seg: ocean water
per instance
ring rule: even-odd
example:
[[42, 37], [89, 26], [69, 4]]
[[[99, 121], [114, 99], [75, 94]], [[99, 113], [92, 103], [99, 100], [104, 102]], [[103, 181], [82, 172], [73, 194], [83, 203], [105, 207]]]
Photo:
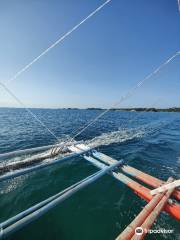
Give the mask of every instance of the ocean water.
[[[102, 152], [119, 160], [122, 159], [128, 164], [161, 179], [166, 180], [170, 176], [179, 179], [180, 171], [180, 113], [126, 112], [110, 112], [80, 135], [76, 140], [81, 140]], [[9, 237], [8, 239], [23, 240], [48, 240], [52, 239], [73, 240], [110, 240], [115, 238], [134, 218], [139, 213], [146, 203], [132, 192], [128, 187], [109, 176], [104, 176], [96, 182], [75, 194], [39, 219], [25, 227]], [[97, 168], [88, 163], [81, 157], [76, 157], [66, 163], [19, 177], [0, 184], [0, 222], [1, 222], [40, 201], [58, 192], [97, 171]], [[12, 109], [0, 108], [0, 153], [21, 149], [46, 145], [56, 143], [56, 140], [27, 113], [24, 109]], [[86, 123], [98, 115], [101, 112], [97, 110], [61, 110], [33, 109], [32, 111], [53, 131], [60, 140], [66, 139], [71, 136]], [[146, 239], [179, 239], [180, 233], [180, 224], [174, 219], [165, 213], [161, 213], [157, 221], [153, 226], [153, 229], [165, 228], [174, 230], [172, 234], [149, 234]]]

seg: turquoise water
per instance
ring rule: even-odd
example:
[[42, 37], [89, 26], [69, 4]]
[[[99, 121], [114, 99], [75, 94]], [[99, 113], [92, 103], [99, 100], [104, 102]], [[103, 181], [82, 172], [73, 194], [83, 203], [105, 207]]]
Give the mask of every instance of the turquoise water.
[[[25, 240], [40, 239], [47, 240], [51, 239], [74, 240], [94, 240], [98, 239], [109, 240], [114, 239], [132, 220], [135, 216], [145, 206], [145, 202], [135, 195], [131, 190], [121, 183], [109, 176], [104, 176], [100, 180], [77, 193], [36, 221], [30, 224], [10, 237], [8, 239]], [[180, 113], [150, 113], [122, 112], [110, 112], [90, 128], [78, 137], [77, 140], [83, 140], [103, 152], [119, 160], [123, 158], [126, 163], [148, 173], [165, 180], [170, 176], [179, 178], [180, 168]], [[98, 170], [81, 157], [77, 157], [67, 163], [10, 180], [8, 182], [0, 183], [0, 221], [3, 221], [36, 203], [60, 191]], [[56, 142], [54, 138], [28, 115], [23, 109], [0, 109], [0, 153], [14, 150], [40, 146], [51, 144]], [[87, 110], [56, 110], [34, 109], [33, 112], [61, 139], [71, 136], [71, 133], [96, 116], [101, 111]], [[162, 213], [153, 227], [155, 229], [164, 228], [174, 230], [173, 234], [151, 234], [146, 239], [178, 239], [180, 226], [178, 222], [166, 214]]]

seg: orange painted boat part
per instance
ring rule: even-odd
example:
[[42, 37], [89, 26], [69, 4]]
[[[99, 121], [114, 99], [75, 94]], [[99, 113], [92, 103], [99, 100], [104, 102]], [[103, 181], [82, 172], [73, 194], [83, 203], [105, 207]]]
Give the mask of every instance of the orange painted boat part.
[[[114, 173], [116, 179], [116, 174], [118, 179], [119, 180], [128, 186], [139, 196], [145, 200], [149, 202], [153, 197], [150, 193], [150, 189], [147, 188], [133, 180], [125, 175], [121, 173]], [[129, 166], [124, 165], [121, 168], [122, 171], [126, 171], [126, 173], [128, 173], [132, 176], [136, 178], [137, 178], [138, 172], [140, 177], [140, 173], [142, 174], [140, 179], [138, 180], [145, 181], [146, 176], [150, 178], [149, 179], [148, 184], [150, 185], [151, 182], [153, 182], [157, 184], [158, 182], [162, 185], [164, 182], [138, 170]], [[180, 220], [180, 206], [176, 204], [168, 202], [165, 207], [164, 210], [172, 216], [178, 220]], [[116, 162], [116, 160], [104, 154], [100, 153], [98, 153], [98, 157], [97, 154], [96, 152], [95, 157], [106, 163], [111, 164]]]
[[[158, 194], [146, 205], [136, 218], [130, 223], [116, 239], [117, 240], [127, 240], [131, 239], [134, 235], [136, 227], [138, 227], [142, 225], [145, 220], [154, 208], [157, 205], [164, 195], [165, 194]], [[148, 204], [152, 204], [151, 205], [148, 209]]]
[[[125, 165], [122, 167], [122, 171], [132, 176], [146, 184], [155, 188], [162, 186], [165, 182], [148, 174], [134, 168], [127, 165]], [[180, 201], [180, 191], [176, 189], [175, 189], [172, 195], [175, 198]]]
[[[133, 234], [135, 235], [130, 239], [135, 240], [140, 240], [144, 239], [144, 238], [148, 231], [150, 229], [157, 218], [166, 204], [174, 189], [171, 189], [167, 191], [166, 192], [163, 197], [159, 202], [157, 205], [145, 220], [141, 226], [141, 227], [143, 230], [143, 234], [141, 235], [137, 235]], [[172, 181], [172, 178], [169, 178], [170, 181]]]
[[[126, 185], [128, 186], [139, 196], [145, 200], [149, 202], [150, 201], [151, 201], [153, 197], [150, 193], [150, 189], [147, 188], [136, 182], [132, 180]], [[165, 206], [163, 210], [165, 211], [175, 218], [175, 219], [180, 220], [180, 205], [178, 205], [174, 203], [170, 203], [168, 202]]]
[[[150, 201], [149, 202], [143, 209], [136, 217], [121, 233], [116, 239], [117, 240], [127, 240], [131, 239], [134, 235], [135, 234], [135, 230], [136, 228], [141, 226], [145, 221], [149, 215], [150, 215], [153, 210], [158, 204], [161, 201], [165, 194], [165, 191], [164, 193], [160, 193], [154, 196], [152, 200]], [[166, 182], [168, 183], [173, 181], [173, 179], [171, 178]]]

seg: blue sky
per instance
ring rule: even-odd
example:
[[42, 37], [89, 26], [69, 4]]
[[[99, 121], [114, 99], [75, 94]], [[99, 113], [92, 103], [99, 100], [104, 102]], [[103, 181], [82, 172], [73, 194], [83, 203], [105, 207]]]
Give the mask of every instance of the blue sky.
[[[174, 53], [180, 50], [180, 16], [176, 0], [113, 0], [96, 15], [91, 18], [61, 44], [57, 46], [8, 86], [28, 107], [45, 107], [49, 108], [68, 107], [109, 107], [138, 82]], [[67, 31], [80, 21], [106, 0], [97, 0], [31, 0], [27, 1], [19, 0], [12, 1], [0, 1], [0, 81], [6, 83], [13, 75]], [[161, 107], [180, 106], [180, 55], [155, 77], [141, 88], [128, 100], [118, 107], [150, 106]], [[3, 89], [0, 89], [0, 106], [20, 107]]]

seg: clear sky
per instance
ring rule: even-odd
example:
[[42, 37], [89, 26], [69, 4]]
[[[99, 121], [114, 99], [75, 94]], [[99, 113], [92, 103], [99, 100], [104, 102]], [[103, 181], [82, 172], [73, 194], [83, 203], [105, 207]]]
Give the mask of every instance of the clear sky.
[[[176, 0], [113, 0], [96, 15], [91, 18], [61, 44], [57, 46], [8, 86], [28, 107], [82, 107], [108, 107], [113, 103], [118, 101], [127, 91], [169, 57], [180, 50], [180, 16]], [[15, 0], [11, 1], [1, 0], [0, 5], [0, 81], [6, 83], [13, 75], [67, 31], [80, 21], [106, 0], [99, 0]], [[135, 95], [118, 107], [148, 106], [153, 106], [156, 101], [160, 99], [156, 107], [180, 106], [180, 55], [154, 78], [137, 91]], [[18, 103], [0, 88], [0, 106], [8, 106], [19, 107]]]

